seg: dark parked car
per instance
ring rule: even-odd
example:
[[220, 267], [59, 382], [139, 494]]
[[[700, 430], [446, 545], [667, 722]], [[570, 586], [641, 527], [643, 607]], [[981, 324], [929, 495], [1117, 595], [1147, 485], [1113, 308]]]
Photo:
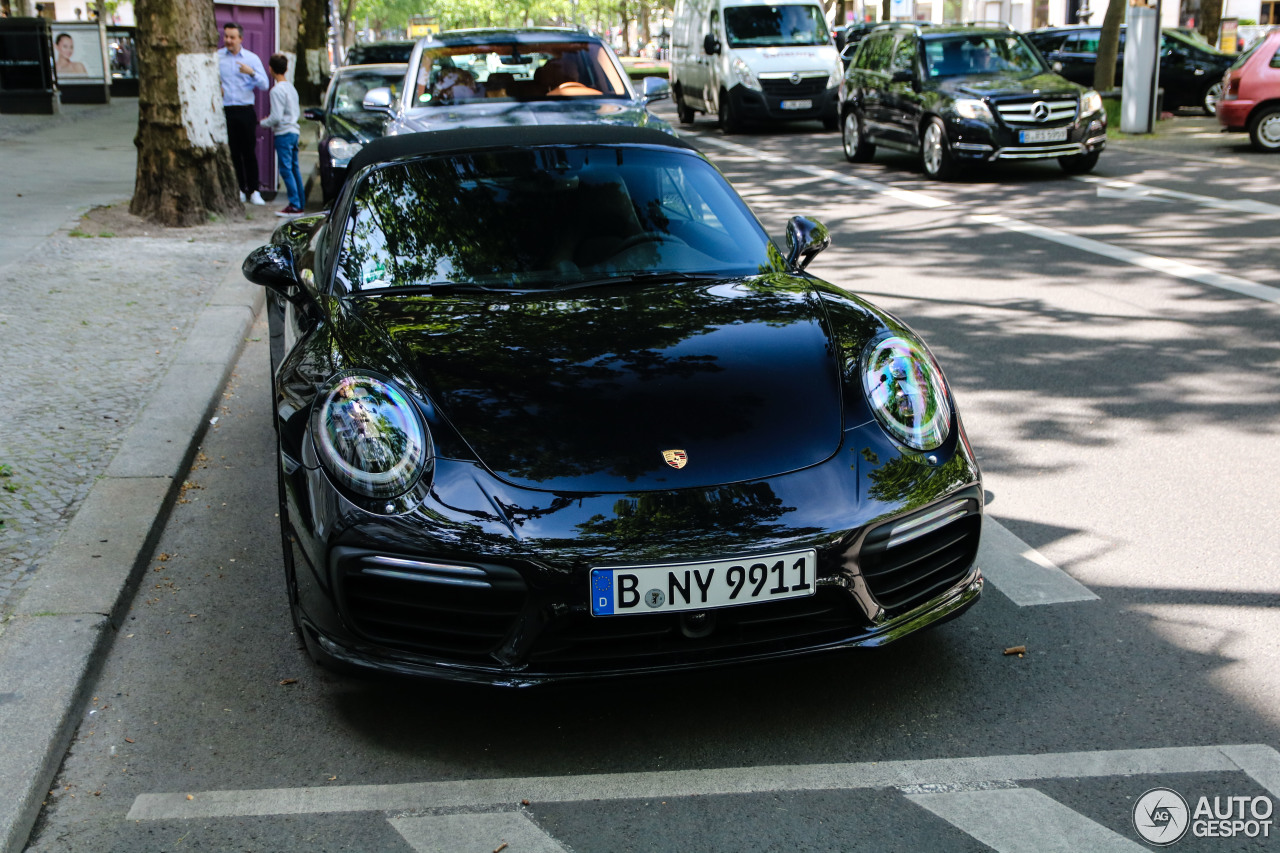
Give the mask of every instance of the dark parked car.
[[325, 204], [330, 204], [345, 180], [348, 162], [364, 144], [383, 135], [386, 118], [385, 113], [365, 110], [363, 106], [364, 97], [371, 89], [384, 88], [399, 92], [407, 69], [406, 64], [349, 65], [339, 68], [331, 79], [322, 108], [305, 108], [304, 117], [317, 122], [318, 172]]
[[920, 154], [926, 174], [934, 179], [947, 179], [964, 165], [1015, 159], [1056, 159], [1068, 173], [1091, 171], [1106, 143], [1106, 117], [1099, 94], [1053, 74], [1037, 51], [1018, 32], [998, 27], [883, 25], [863, 40], [845, 77], [841, 93], [842, 138], [845, 156], [851, 162], [868, 162], [879, 146]]
[[414, 40], [395, 40], [354, 44], [347, 52], [345, 59], [345, 65], [367, 65], [376, 64], [407, 63], [416, 43]]
[[245, 275], [267, 287], [281, 520], [290, 607], [306, 648], [321, 663], [506, 685], [691, 668], [886, 643], [959, 614], [978, 599], [983, 580], [975, 562], [983, 509], [982, 480], [942, 371], [918, 335], [896, 318], [805, 270], [830, 240], [825, 227], [793, 217], [784, 254], [718, 170], [683, 139], [651, 129], [591, 125], [450, 130], [375, 139], [352, 160], [350, 178], [330, 213], [293, 220], [244, 261]]
[[449, 127], [502, 126], [517, 124], [613, 124], [654, 127], [672, 132], [669, 123], [647, 111], [648, 103], [671, 96], [668, 81], [653, 76], [644, 80], [638, 94], [615, 53], [599, 37], [580, 30], [562, 28], [450, 30], [419, 40], [411, 55], [404, 90], [371, 92], [365, 106], [389, 114], [388, 134], [438, 130]]
[[[1163, 108], [1171, 111], [1186, 107], [1199, 109], [1212, 116], [1222, 90], [1222, 76], [1236, 58], [1200, 40], [1191, 37], [1176, 29], [1166, 29], [1162, 32], [1160, 52], [1159, 86], [1163, 91]], [[1035, 30], [1026, 35], [1051, 64], [1060, 64], [1063, 77], [1082, 85], [1093, 86], [1100, 30], [1098, 26], [1071, 26]], [[1116, 69], [1116, 87], [1120, 86], [1123, 79], [1123, 63], [1126, 28], [1121, 26]]]
[[1280, 29], [1275, 29], [1259, 41], [1235, 62], [1224, 78], [1224, 96], [1217, 106], [1217, 116], [1224, 129], [1233, 132], [1248, 132], [1254, 149], [1264, 152], [1280, 152]]

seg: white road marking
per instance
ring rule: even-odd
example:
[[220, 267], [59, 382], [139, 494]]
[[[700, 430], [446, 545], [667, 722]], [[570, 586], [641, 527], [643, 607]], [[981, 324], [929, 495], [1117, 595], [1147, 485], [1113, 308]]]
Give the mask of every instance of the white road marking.
[[925, 208], [936, 208], [950, 206], [952, 202], [923, 193], [895, 188], [885, 184], [841, 173], [833, 170], [796, 163], [789, 158], [710, 136], [699, 136], [697, 142], [717, 146], [733, 153], [777, 165], [785, 166], [822, 179], [894, 198], [912, 205]]
[[128, 814], [128, 820], [158, 820], [424, 809], [482, 809], [511, 808], [525, 798], [533, 802], [567, 802], [811, 790], [845, 790], [897, 787], [926, 784], [957, 784], [999, 780], [1027, 780], [1205, 772], [1245, 772], [1265, 786], [1280, 783], [1280, 753], [1266, 745], [1169, 747], [1164, 748], [817, 765], [783, 765], [763, 767], [469, 780], [463, 781], [307, 788], [139, 794]]
[[526, 814], [519, 812], [486, 812], [407, 818], [392, 818], [389, 822], [418, 853], [439, 853], [446, 850], [452, 853], [487, 853], [505, 844], [504, 853], [566, 853], [566, 848], [542, 830]]
[[1229, 275], [1218, 273], [1180, 261], [1155, 256], [1043, 226], [999, 215], [976, 214], [971, 217], [974, 221], [1041, 238], [1056, 243], [1114, 259], [1157, 272], [1273, 303], [1280, 304], [1280, 289], [1256, 283]]
[[1089, 175], [1072, 176], [1074, 180], [1096, 185], [1099, 197], [1106, 197], [1161, 201], [1187, 201], [1201, 206], [1238, 212], [1250, 213], [1271, 217], [1280, 217], [1280, 206], [1252, 199], [1224, 199], [1140, 184], [1122, 180]]
[[935, 814], [999, 853], [1076, 853], [1081, 850], [1102, 853], [1139, 853], [1147, 848], [1112, 831], [1040, 792], [1032, 789], [1016, 788], [1001, 790], [986, 790], [951, 793], [907, 795], [907, 799]]
[[1019, 606], [1044, 605], [1095, 600], [1099, 597], [986, 514], [983, 520], [983, 530], [976, 562], [987, 580]]

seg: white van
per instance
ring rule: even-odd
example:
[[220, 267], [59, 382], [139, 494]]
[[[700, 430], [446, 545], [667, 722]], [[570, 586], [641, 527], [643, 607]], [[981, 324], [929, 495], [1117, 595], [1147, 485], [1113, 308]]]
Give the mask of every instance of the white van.
[[725, 133], [737, 132], [745, 122], [820, 119], [829, 130], [837, 127], [838, 87], [844, 72], [820, 3], [810, 1], [770, 2], [763, 0], [677, 0], [674, 16], [670, 78], [681, 124], [691, 124], [697, 111], [717, 116]]

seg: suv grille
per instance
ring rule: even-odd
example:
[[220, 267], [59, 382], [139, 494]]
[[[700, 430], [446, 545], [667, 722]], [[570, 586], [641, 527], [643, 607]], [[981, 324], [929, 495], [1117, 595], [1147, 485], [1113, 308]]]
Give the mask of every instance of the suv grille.
[[804, 77], [794, 84], [790, 81], [789, 76], [780, 78], [761, 78], [760, 81], [764, 94], [771, 97], [786, 98], [800, 98], [816, 96], [825, 92], [828, 75]]
[[911, 515], [880, 525], [867, 535], [860, 554], [861, 571], [871, 592], [892, 618], [926, 602], [963, 579], [976, 557], [981, 529], [981, 509], [976, 487], [970, 487]]
[[551, 671], [558, 667], [590, 668], [595, 664], [618, 667], [655, 665], [677, 661], [711, 661], [788, 648], [803, 648], [844, 639], [867, 621], [842, 587], [819, 587], [812, 597], [703, 611], [715, 620], [705, 636], [691, 637], [684, 633], [680, 614], [660, 614], [618, 617], [595, 617], [579, 612], [551, 624], [536, 642], [529, 662]]
[[[996, 107], [1002, 119], [1009, 124], [1037, 126], [1049, 126], [1064, 122], [1074, 121], [1078, 111], [1078, 100], [1073, 98], [1053, 100], [1041, 99], [997, 103]], [[1048, 110], [1048, 116], [1038, 122], [1034, 114], [1034, 107], [1038, 104], [1044, 104]]]
[[463, 661], [490, 660], [490, 653], [499, 646], [520, 614], [526, 595], [526, 584], [516, 571], [507, 567], [440, 564], [425, 560], [346, 549], [335, 549], [340, 603], [343, 615], [358, 634], [373, 642], [386, 647]]

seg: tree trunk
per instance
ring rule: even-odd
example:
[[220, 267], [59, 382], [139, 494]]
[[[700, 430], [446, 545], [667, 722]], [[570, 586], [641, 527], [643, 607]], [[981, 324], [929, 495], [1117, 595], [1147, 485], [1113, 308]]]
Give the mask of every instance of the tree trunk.
[[1199, 32], [1212, 44], [1217, 47], [1218, 43], [1223, 9], [1223, 0], [1201, 0], [1200, 13]]
[[135, 190], [129, 211], [153, 222], [173, 226], [190, 226], [206, 223], [210, 212], [225, 214], [243, 210], [228, 147], [214, 39], [216, 30], [212, 4], [204, 0], [138, 0], [135, 6], [139, 60], [139, 122], [135, 145], [138, 151]]
[[1115, 83], [1120, 26], [1123, 22], [1125, 12], [1128, 4], [1115, 0], [1109, 3], [1103, 22], [1098, 43], [1094, 82], [1094, 87], [1100, 94], [1114, 91]]
[[298, 59], [294, 82], [301, 104], [316, 106], [321, 104], [329, 76], [328, 37], [328, 0], [301, 0], [296, 49]]

